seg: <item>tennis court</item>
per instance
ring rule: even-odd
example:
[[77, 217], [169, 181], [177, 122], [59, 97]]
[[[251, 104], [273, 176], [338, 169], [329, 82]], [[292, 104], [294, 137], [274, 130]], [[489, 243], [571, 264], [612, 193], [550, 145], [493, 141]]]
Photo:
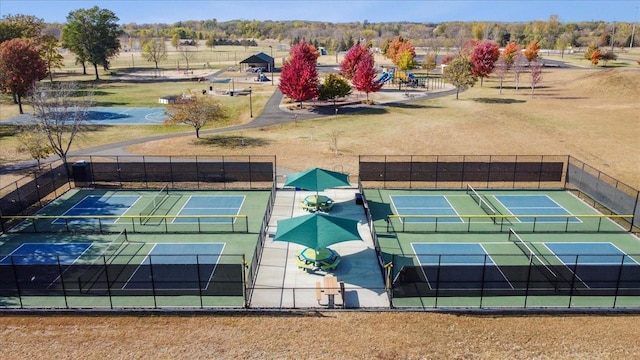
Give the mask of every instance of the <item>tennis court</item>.
[[243, 306], [245, 302], [245, 268], [255, 255], [262, 221], [271, 191], [213, 190], [170, 190], [166, 188], [159, 190], [71, 190], [31, 216], [15, 217], [22, 222], [2, 236], [0, 244], [0, 297], [7, 303], [20, 300], [20, 306], [58, 306], [60, 302], [74, 302], [73, 306], [105, 307], [124, 306], [158, 307], [161, 303], [168, 306]]
[[[411, 217], [401, 218], [401, 221], [414, 222], [434, 222], [436, 218], [429, 218], [428, 215], [457, 215], [456, 211], [448, 200], [446, 196], [442, 195], [419, 195], [415, 196], [401, 195], [391, 195], [390, 198], [397, 215], [424, 215], [424, 217]], [[458, 217], [451, 217], [449, 218], [444, 218], [440, 221], [449, 222], [462, 222], [463, 220]]]
[[526, 215], [559, 215], [559, 217], [548, 217], [537, 220], [538, 222], [580, 222], [579, 218], [571, 217], [563, 217], [572, 213], [547, 195], [495, 195], [494, 197], [510, 214], [514, 215], [514, 220], [520, 222], [533, 222], [537, 219], [530, 217]]
[[[94, 222], [98, 220], [90, 218], [91, 216], [112, 215], [115, 217], [106, 219], [103, 221], [114, 223], [117, 221], [117, 217], [126, 214], [131, 208], [140, 198], [140, 196], [118, 195], [109, 196], [99, 195], [89, 195], [84, 198], [75, 204], [62, 214], [63, 218], [56, 219], [53, 223], [59, 225], [69, 223], [78, 224]], [[83, 216], [79, 218], [75, 218], [72, 216]]]
[[[197, 223], [197, 218], [181, 217], [188, 215], [212, 215], [212, 217], [203, 218], [202, 221], [207, 222], [219, 223], [234, 222], [236, 218], [226, 218], [225, 215], [238, 215], [245, 198], [244, 196], [190, 196], [177, 215], [182, 215], [172, 220], [175, 223]], [[218, 215], [223, 215], [220, 217], [214, 217]]]
[[530, 305], [567, 307], [567, 303], [588, 306], [603, 306], [618, 298], [637, 304], [640, 293], [640, 244], [635, 237], [617, 224], [614, 216], [603, 215], [568, 192], [560, 190], [477, 190], [469, 186], [463, 190], [365, 190], [384, 263], [392, 264], [388, 282], [392, 288], [394, 305], [399, 307], [478, 306], [484, 305], [521, 307], [523, 303]]

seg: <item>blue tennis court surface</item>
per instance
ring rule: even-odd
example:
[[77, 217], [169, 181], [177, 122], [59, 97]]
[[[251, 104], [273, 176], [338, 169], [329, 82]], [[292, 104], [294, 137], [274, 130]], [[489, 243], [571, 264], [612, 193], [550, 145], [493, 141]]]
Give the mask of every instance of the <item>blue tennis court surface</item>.
[[[125, 214], [140, 198], [140, 196], [120, 195], [109, 196], [89, 195], [84, 198], [61, 215], [64, 216], [96, 216], [107, 215], [120, 216]], [[71, 218], [71, 219], [58, 218], [53, 221], [53, 224], [64, 224], [68, 222], [75, 224], [91, 224], [96, 223], [98, 219]], [[108, 218], [99, 220], [104, 223], [115, 223], [118, 218]]]
[[[90, 107], [87, 112], [87, 119], [82, 123], [92, 125], [161, 125], [168, 116], [165, 112], [165, 107]], [[28, 124], [33, 122], [33, 117], [28, 114], [24, 114], [10, 118], [7, 122], [14, 124]]]
[[487, 289], [512, 288], [510, 283], [480, 243], [411, 243], [413, 249], [423, 270], [425, 278], [431, 289]]
[[66, 265], [70, 265], [76, 262], [79, 257], [91, 247], [92, 243], [23, 243], [11, 253], [0, 260], [0, 265]]
[[580, 282], [589, 288], [640, 288], [640, 264], [613, 244], [608, 242], [594, 243], [548, 243], [543, 243], [572, 273], [574, 282]]
[[[177, 214], [181, 216], [190, 215], [238, 215], [245, 199], [244, 195], [230, 195], [228, 196], [191, 196]], [[198, 218], [178, 217], [173, 219], [173, 223], [180, 223], [184, 224], [201, 222], [212, 223], [230, 223], [235, 222], [235, 218]]]
[[601, 243], [545, 243], [545, 246], [551, 250], [565, 265], [619, 265], [623, 264], [628, 265], [639, 265], [638, 263], [617, 247], [611, 243], [607, 242]]
[[163, 290], [186, 289], [199, 289], [206, 290], [209, 284], [224, 248], [225, 243], [160, 243], [155, 245], [125, 284], [123, 289], [159, 289]]
[[[398, 215], [459, 215], [444, 195], [390, 195], [391, 201]], [[422, 217], [414, 218], [409, 217], [401, 219], [402, 221], [418, 223], [431, 223], [436, 222], [436, 218]], [[449, 218], [437, 218], [438, 222], [460, 223], [464, 221], [458, 217], [453, 217]]]
[[527, 215], [573, 215], [562, 206], [546, 195], [495, 195], [495, 197], [510, 213], [516, 216], [519, 221], [523, 223], [542, 222], [559, 222], [564, 223], [568, 221], [574, 223], [581, 222], [577, 217], [547, 217], [541, 218], [527, 217]]

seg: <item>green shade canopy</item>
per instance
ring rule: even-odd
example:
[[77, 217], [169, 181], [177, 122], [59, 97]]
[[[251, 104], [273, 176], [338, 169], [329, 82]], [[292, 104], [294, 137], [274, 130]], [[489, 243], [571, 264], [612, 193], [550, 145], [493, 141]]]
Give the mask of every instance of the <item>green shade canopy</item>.
[[314, 168], [300, 172], [287, 175], [287, 180], [284, 186], [290, 186], [313, 191], [322, 191], [330, 188], [344, 186], [350, 186], [348, 179], [348, 175], [341, 173], [318, 168]]
[[316, 213], [277, 221], [278, 227], [274, 239], [276, 241], [292, 242], [319, 251], [333, 244], [353, 240], [362, 240], [358, 230], [358, 221], [328, 215], [321, 213]]

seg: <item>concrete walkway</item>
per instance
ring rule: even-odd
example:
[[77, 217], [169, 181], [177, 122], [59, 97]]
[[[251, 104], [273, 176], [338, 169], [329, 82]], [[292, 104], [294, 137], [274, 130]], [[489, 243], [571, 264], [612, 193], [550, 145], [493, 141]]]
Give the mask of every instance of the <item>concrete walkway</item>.
[[[293, 243], [274, 241], [273, 237], [277, 230], [277, 220], [308, 214], [302, 207], [301, 202], [304, 197], [316, 193], [308, 191], [295, 191], [291, 189], [278, 189], [272, 215], [269, 223], [268, 232], [251, 302], [251, 308], [327, 308], [316, 300], [316, 281], [322, 282], [326, 273], [322, 271], [311, 273], [297, 268], [295, 257], [305, 247]], [[321, 193], [337, 201], [329, 214], [360, 221], [359, 232], [364, 241], [350, 241], [332, 245], [331, 248], [339, 253], [342, 259], [334, 274], [338, 280], [345, 282], [345, 308], [390, 308], [389, 300], [384, 288], [383, 277], [379, 267], [370, 232], [362, 206], [355, 204], [356, 188], [327, 190]], [[342, 299], [337, 295], [335, 304], [342, 305]], [[327, 304], [327, 296], [323, 296], [321, 303]]]

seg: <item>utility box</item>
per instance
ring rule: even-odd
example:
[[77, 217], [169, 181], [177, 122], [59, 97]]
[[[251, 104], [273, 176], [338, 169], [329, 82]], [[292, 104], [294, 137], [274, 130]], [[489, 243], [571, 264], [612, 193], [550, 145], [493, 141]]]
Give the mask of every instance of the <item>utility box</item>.
[[90, 187], [93, 182], [91, 168], [91, 163], [85, 160], [75, 162], [72, 166], [72, 174], [74, 181], [75, 187], [81, 188], [86, 187]]
[[356, 193], [355, 196], [355, 201], [356, 205], [364, 205], [363, 200], [363, 195], [360, 193]]

